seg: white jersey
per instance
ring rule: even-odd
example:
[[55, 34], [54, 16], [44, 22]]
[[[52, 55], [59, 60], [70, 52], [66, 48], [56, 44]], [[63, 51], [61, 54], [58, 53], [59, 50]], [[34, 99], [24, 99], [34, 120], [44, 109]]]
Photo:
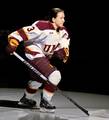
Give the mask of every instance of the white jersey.
[[[47, 21], [43, 21], [39, 20], [41, 21], [37, 21], [30, 26], [27, 26], [20, 29], [12, 33], [8, 36], [9, 40], [10, 38], [14, 38], [18, 40], [19, 42], [24, 41], [24, 46], [25, 44], [26, 49], [29, 49], [27, 50], [31, 52], [29, 52], [25, 55], [31, 59], [33, 59], [35, 57], [39, 57], [52, 55], [54, 52], [55, 51], [56, 51], [63, 48], [69, 48], [70, 39], [68, 33], [64, 27], [62, 28], [57, 32], [54, 28], [51, 22]], [[28, 53], [33, 53], [32, 56]]]

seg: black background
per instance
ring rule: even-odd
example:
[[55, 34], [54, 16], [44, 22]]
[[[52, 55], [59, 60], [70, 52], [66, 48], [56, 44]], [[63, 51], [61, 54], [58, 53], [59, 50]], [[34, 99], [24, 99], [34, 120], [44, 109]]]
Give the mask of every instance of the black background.
[[[66, 16], [66, 21], [65, 25], [68, 29], [71, 37], [70, 54], [70, 57], [67, 64], [60, 63], [60, 61], [55, 61], [62, 74], [62, 80], [59, 85], [60, 89], [74, 91], [90, 92], [102, 94], [109, 94], [108, 80], [109, 80], [108, 74], [109, 62], [108, 44], [107, 31], [107, 21], [108, 16], [107, 11], [107, 3], [97, 2], [86, 2], [74, 1], [70, 2], [69, 0], [51, 0], [46, 0], [42, 1], [18, 1], [6, 3], [8, 2], [4, 0], [1, 4], [2, 7], [0, 9], [1, 12], [0, 17], [0, 87], [25, 87], [26, 84], [29, 78], [28, 74], [27, 69], [24, 64], [21, 63], [18, 59], [13, 56], [8, 56], [5, 51], [5, 48], [7, 44], [7, 35], [11, 32], [24, 26], [30, 25], [37, 20], [42, 19], [46, 16], [48, 11], [53, 7], [59, 7], [65, 10]], [[23, 56], [22, 52], [18, 48], [18, 52]]]

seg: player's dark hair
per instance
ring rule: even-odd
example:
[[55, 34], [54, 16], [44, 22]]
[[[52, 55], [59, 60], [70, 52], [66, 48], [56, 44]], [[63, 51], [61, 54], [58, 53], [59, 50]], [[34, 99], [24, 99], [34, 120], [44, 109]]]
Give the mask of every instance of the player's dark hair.
[[52, 19], [53, 17], [56, 18], [58, 13], [60, 12], [64, 12], [64, 10], [60, 8], [52, 8], [50, 12], [49, 10], [48, 19], [48, 20], [52, 22]]

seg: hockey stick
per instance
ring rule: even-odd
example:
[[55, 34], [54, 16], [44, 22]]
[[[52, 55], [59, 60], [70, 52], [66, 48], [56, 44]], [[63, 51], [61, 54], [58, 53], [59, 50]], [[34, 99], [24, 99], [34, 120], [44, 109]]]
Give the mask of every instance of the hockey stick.
[[[46, 82], [48, 82], [49, 83], [48, 79], [35, 68], [23, 58], [21, 56], [15, 52], [13, 52], [13, 55], [19, 59], [20, 60], [32, 70]], [[64, 94], [63, 93], [58, 87], [57, 90], [59, 90], [60, 93], [65, 97], [72, 103], [85, 113], [85, 114], [89, 116], [89, 115], [88, 111], [81, 106], [76, 103], [76, 102], [66, 95]]]

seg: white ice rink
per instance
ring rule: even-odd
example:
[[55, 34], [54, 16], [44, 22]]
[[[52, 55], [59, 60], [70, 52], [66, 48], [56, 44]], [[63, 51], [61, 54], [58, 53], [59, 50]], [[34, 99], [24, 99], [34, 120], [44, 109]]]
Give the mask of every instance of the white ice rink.
[[[37, 110], [22, 109], [20, 108], [6, 107], [5, 104], [6, 101], [17, 101], [22, 97], [24, 89], [18, 88], [0, 88], [0, 120], [109, 120], [109, 97], [108, 95], [104, 95], [87, 93], [62, 91], [64, 94], [68, 96], [81, 106], [85, 108], [88, 112], [90, 115], [88, 116], [81, 110], [70, 101], [64, 96], [57, 91], [52, 101], [57, 108], [55, 113], [42, 113]], [[40, 99], [40, 90], [37, 95], [33, 98], [37, 100], [37, 101], [39, 105]], [[3, 104], [1, 103], [4, 102]]]

